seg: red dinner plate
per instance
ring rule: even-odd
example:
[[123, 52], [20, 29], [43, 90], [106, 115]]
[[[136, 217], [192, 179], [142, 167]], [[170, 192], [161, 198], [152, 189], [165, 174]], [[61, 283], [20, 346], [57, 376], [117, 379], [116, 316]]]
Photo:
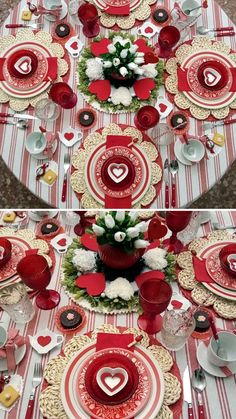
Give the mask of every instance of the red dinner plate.
[[[98, 402], [109, 405], [114, 405], [122, 403], [129, 399], [133, 394], [136, 390], [139, 382], [139, 375], [136, 367], [134, 363], [129, 359], [125, 356], [117, 353], [111, 354], [104, 353], [103, 355], [90, 363], [87, 369], [85, 376], [85, 383], [87, 390], [92, 398]], [[107, 395], [98, 385], [96, 377], [97, 373], [100, 369], [105, 367], [114, 368], [122, 368], [127, 371], [128, 375], [128, 381], [124, 388], [119, 392], [113, 396]]]

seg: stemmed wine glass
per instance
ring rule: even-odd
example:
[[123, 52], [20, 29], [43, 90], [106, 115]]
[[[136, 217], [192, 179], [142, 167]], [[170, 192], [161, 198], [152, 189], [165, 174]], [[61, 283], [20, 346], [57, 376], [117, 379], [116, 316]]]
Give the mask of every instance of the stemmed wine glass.
[[143, 310], [143, 314], [139, 316], [138, 320], [138, 324], [139, 328], [143, 330], [149, 334], [154, 334], [161, 330], [162, 324], [162, 318], [160, 315], [168, 306], [171, 299], [172, 293], [172, 288], [166, 281], [153, 279], [149, 279], [142, 283], [139, 290], [139, 301], [141, 306]]
[[134, 118], [134, 122], [137, 128], [142, 131], [147, 130], [154, 127], [159, 121], [160, 117], [158, 110], [154, 107], [149, 105], [146, 105], [139, 109], [137, 113]]
[[80, 216], [80, 222], [74, 226], [74, 231], [77, 236], [81, 236], [84, 234], [85, 234], [87, 228], [91, 227], [91, 222], [86, 219], [85, 215], [87, 211], [83, 211], [82, 210], [78, 211], [74, 211]]
[[51, 273], [47, 262], [45, 258], [41, 255], [33, 253], [29, 253], [22, 259], [20, 261], [17, 266], [17, 272], [20, 277], [25, 284], [29, 287], [34, 290], [39, 290], [39, 293], [36, 298], [36, 305], [41, 309], [46, 310], [50, 310], [54, 308], [59, 304], [60, 300], [60, 295], [57, 291], [53, 290], [46, 289], [50, 282], [51, 278]]
[[177, 254], [183, 249], [183, 245], [180, 240], [177, 239], [177, 233], [185, 229], [187, 226], [190, 220], [192, 215], [192, 211], [167, 211], [166, 214], [166, 223], [168, 227], [172, 232], [172, 234], [170, 238], [163, 241], [163, 245], [168, 248], [168, 251], [172, 251]]
[[170, 55], [174, 46], [176, 46], [180, 39], [180, 31], [174, 26], [169, 25], [164, 27], [163, 27], [160, 32], [158, 37], [158, 41], [157, 48], [159, 49], [158, 53], [159, 57], [164, 58], [168, 58]]
[[50, 99], [54, 102], [59, 105], [63, 108], [66, 109], [70, 109], [76, 106], [77, 102], [77, 95], [76, 95], [68, 84], [64, 82], [58, 82], [53, 84], [50, 90], [49, 95]]
[[100, 27], [98, 23], [99, 15], [98, 17], [98, 12], [95, 6], [91, 4], [85, 3], [80, 6], [78, 10], [78, 16], [83, 25], [83, 32], [85, 36], [89, 38], [98, 36], [98, 35], [100, 31]]

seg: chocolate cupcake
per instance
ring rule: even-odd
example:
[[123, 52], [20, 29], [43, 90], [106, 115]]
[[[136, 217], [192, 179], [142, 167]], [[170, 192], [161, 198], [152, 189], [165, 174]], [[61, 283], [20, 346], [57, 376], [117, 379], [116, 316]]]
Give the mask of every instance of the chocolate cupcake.
[[208, 312], [207, 312], [203, 310], [199, 310], [195, 312], [194, 317], [194, 318], [196, 322], [195, 332], [203, 333], [207, 331], [210, 327], [209, 316]]
[[157, 8], [154, 12], [152, 16], [153, 16], [153, 18], [157, 23], [161, 23], [161, 24], [166, 22], [168, 20], [169, 16], [168, 12], [165, 9], [161, 8]]
[[68, 309], [61, 313], [60, 317], [60, 321], [63, 328], [68, 329], [73, 329], [77, 327], [81, 324], [82, 321], [82, 317], [76, 310], [72, 309]]
[[82, 110], [78, 112], [78, 120], [79, 124], [83, 126], [84, 127], [88, 127], [92, 125], [95, 119], [95, 115], [94, 115], [93, 111], [89, 110]]
[[58, 37], [62, 38], [67, 37], [70, 33], [70, 29], [69, 25], [64, 23], [61, 23], [56, 26], [55, 31]]
[[[181, 113], [175, 113], [171, 118], [171, 123], [172, 127], [178, 130], [179, 129], [183, 129], [187, 123], [187, 119], [185, 115]], [[180, 126], [179, 128], [177, 127]]]
[[41, 231], [43, 235], [51, 234], [52, 233], [56, 232], [59, 228], [57, 224], [52, 222], [47, 222], [41, 226]]

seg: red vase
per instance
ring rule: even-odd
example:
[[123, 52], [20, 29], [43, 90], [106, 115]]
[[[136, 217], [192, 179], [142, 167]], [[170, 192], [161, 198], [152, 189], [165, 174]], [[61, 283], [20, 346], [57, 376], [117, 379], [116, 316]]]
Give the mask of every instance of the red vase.
[[127, 253], [121, 248], [115, 247], [108, 244], [104, 244], [106, 245], [99, 245], [99, 255], [104, 264], [113, 269], [126, 269], [132, 266], [141, 258], [144, 253], [144, 249], [135, 249], [132, 254], [128, 253]]

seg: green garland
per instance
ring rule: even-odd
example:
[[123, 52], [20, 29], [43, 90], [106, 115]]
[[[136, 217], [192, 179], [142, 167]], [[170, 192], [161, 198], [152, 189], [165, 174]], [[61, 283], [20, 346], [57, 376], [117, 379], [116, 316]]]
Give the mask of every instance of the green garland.
[[[140, 108], [143, 103], [147, 104], [151, 104], [157, 97], [158, 92], [160, 87], [163, 83], [164, 62], [160, 60], [159, 61], [156, 66], [158, 73], [154, 79], [156, 86], [151, 92], [150, 99], [143, 101], [135, 97], [132, 98], [132, 102], [130, 106], [126, 107], [123, 104], [115, 105], [112, 102], [102, 101], [99, 100], [96, 95], [92, 94], [88, 89], [90, 81], [86, 74], [87, 64], [86, 65], [87, 60], [94, 57], [94, 56], [89, 48], [85, 48], [82, 53], [80, 57], [77, 71], [79, 76], [79, 81], [77, 85], [79, 91], [86, 96], [88, 103], [97, 102], [100, 104], [101, 108], [109, 111], [110, 110], [114, 112], [121, 111], [137, 112]], [[124, 38], [129, 38], [133, 42], [135, 39], [135, 37], [122, 32], [116, 33], [109, 33], [108, 38], [112, 41], [114, 37], [119, 35]], [[95, 39], [95, 41], [99, 41], [104, 38], [100, 36]]]
[[[134, 296], [130, 300], [126, 301], [120, 298], [110, 299], [107, 297], [97, 296], [99, 297], [92, 297], [87, 294], [86, 290], [78, 287], [75, 283], [77, 276], [77, 270], [72, 263], [72, 259], [74, 255], [74, 249], [84, 248], [80, 242], [78, 238], [74, 238], [72, 243], [69, 247], [67, 253], [64, 258], [63, 264], [63, 268], [64, 276], [62, 282], [62, 284], [67, 290], [76, 300], [85, 299], [90, 303], [92, 307], [96, 308], [101, 309], [105, 307], [108, 311], [119, 310], [125, 310], [129, 312], [136, 311], [140, 311], [138, 292], [135, 292]], [[173, 253], [168, 253], [166, 257], [168, 264], [164, 271], [167, 281], [175, 280], [176, 278], [175, 272], [176, 264], [176, 259]]]

